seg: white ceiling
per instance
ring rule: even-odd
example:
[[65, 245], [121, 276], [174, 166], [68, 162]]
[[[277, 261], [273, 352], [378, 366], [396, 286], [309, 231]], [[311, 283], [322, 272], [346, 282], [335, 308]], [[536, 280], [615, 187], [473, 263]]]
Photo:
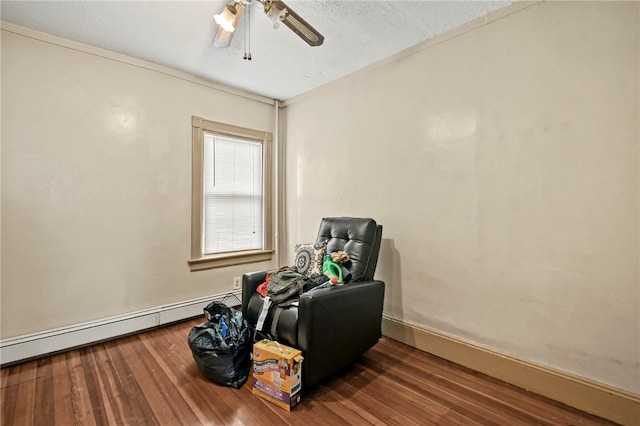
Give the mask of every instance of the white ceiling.
[[[276, 30], [263, 12], [261, 5], [254, 0], [251, 8], [251, 61], [244, 60], [244, 29], [240, 24], [229, 49], [213, 48], [212, 42], [217, 26], [211, 17], [224, 7], [226, 1], [1, 1], [0, 17], [5, 21], [167, 66], [213, 81], [272, 98], [284, 100], [317, 87], [512, 3], [508, 1], [416, 1], [290, 0], [285, 3], [325, 36], [324, 45], [311, 48], [283, 24]], [[246, 12], [242, 22], [248, 20]]]

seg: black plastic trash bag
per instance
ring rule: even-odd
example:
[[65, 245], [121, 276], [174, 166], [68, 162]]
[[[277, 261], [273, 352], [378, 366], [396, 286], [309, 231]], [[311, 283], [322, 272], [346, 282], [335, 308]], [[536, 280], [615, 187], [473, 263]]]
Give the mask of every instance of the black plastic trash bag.
[[244, 385], [248, 378], [251, 366], [252, 339], [249, 327], [241, 312], [232, 309], [220, 302], [211, 302], [204, 310], [208, 321], [192, 328], [189, 334], [188, 341], [194, 359], [203, 375], [209, 380], [221, 385], [230, 386], [238, 389]]

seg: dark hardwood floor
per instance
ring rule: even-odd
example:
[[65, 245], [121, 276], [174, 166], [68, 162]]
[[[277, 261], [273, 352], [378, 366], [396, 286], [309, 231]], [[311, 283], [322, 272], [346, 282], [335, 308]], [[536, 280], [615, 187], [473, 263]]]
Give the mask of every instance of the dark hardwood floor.
[[203, 321], [199, 318], [117, 340], [1, 369], [1, 425], [316, 425], [607, 425], [611, 423], [509, 385], [384, 337], [358, 361], [318, 387], [303, 393], [303, 401], [290, 413], [252, 394], [246, 386], [238, 390], [210, 383], [200, 375], [187, 344], [187, 335], [191, 327]]

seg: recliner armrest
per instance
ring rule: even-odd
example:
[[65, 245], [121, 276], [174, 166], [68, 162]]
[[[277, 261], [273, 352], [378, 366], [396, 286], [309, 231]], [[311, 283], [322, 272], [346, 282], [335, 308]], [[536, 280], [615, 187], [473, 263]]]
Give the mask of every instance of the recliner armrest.
[[256, 272], [248, 273], [243, 274], [242, 279], [242, 312], [245, 317], [247, 316], [247, 309], [250, 297], [256, 290], [259, 285], [263, 283], [266, 279], [267, 271], [260, 271]]
[[[383, 281], [373, 280], [352, 283], [309, 291], [301, 295], [298, 310], [298, 345], [304, 355], [314, 359], [314, 371], [307, 371], [305, 382], [309, 385], [314, 384], [330, 371], [335, 371], [356, 359], [377, 342], [381, 336], [381, 325], [385, 285]], [[318, 371], [318, 377], [312, 376]]]

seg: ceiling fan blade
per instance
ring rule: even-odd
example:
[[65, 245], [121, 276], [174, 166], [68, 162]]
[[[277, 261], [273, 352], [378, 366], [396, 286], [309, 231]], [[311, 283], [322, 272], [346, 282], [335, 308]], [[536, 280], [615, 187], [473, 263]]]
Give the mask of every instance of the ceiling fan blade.
[[220, 15], [226, 15], [229, 17], [233, 30], [227, 30], [219, 23], [217, 32], [213, 41], [213, 46], [219, 48], [225, 48], [229, 47], [232, 40], [235, 29], [237, 29], [238, 23], [244, 11], [244, 4], [238, 1], [238, 2], [229, 3], [223, 10]]
[[275, 8], [281, 21], [295, 33], [311, 46], [318, 46], [322, 44], [324, 40], [323, 34], [321, 34], [282, 1], [274, 0], [272, 1], [265, 1], [264, 4], [265, 14], [273, 15], [269, 13], [270, 8]]

